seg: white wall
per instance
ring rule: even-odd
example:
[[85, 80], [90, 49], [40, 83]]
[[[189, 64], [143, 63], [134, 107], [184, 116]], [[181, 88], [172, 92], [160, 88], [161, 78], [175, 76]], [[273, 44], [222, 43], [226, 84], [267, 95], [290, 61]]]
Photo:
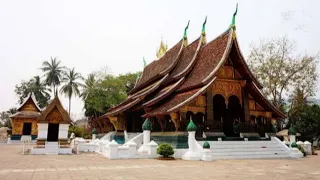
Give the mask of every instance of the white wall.
[[48, 125], [48, 123], [40, 123], [36, 124], [38, 125], [38, 134], [37, 138], [40, 139], [47, 139]]
[[58, 138], [61, 139], [67, 139], [68, 138], [68, 134], [69, 124], [59, 124], [59, 133]]

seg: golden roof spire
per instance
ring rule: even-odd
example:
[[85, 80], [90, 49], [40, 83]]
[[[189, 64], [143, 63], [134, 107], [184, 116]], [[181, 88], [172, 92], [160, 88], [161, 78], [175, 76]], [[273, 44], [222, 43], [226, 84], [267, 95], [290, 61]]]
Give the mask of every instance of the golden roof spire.
[[161, 39], [160, 46], [158, 51], [157, 51], [156, 55], [158, 59], [162, 57], [166, 52], [168, 47], [167, 48], [167, 44], [164, 44], [162, 38]]

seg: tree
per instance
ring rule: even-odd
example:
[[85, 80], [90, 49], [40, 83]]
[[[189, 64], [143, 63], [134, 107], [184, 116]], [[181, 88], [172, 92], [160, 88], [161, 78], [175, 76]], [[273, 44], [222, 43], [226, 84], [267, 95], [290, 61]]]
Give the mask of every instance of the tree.
[[82, 92], [80, 95], [80, 98], [81, 96], [84, 101], [88, 96], [89, 95], [94, 91], [94, 88], [96, 88], [98, 82], [96, 78], [96, 75], [93, 73], [92, 73], [88, 75], [87, 79], [85, 79], [83, 87]]
[[16, 85], [15, 88], [15, 92], [19, 98], [19, 102], [20, 104], [23, 103], [24, 99], [28, 97], [30, 93], [34, 93], [36, 99], [40, 108], [44, 108], [51, 97], [49, 93], [51, 90], [47, 88], [46, 84], [43, 82], [41, 82], [41, 80], [39, 76], [35, 76], [35, 77], [31, 79], [28, 81], [22, 81], [20, 85]]
[[15, 114], [17, 112], [17, 108], [11, 108], [6, 112], [9, 113], [11, 115]]
[[45, 81], [47, 85], [52, 86], [53, 90], [53, 93], [56, 93], [56, 86], [60, 85], [62, 77], [65, 71], [65, 67], [63, 66], [61, 66], [61, 61], [59, 61], [55, 58], [52, 58], [51, 56], [51, 61], [45, 61], [43, 62], [41, 70], [44, 72], [45, 72]]
[[296, 122], [296, 128], [299, 133], [301, 133], [302, 136], [316, 137], [320, 137], [320, 106], [315, 104], [313, 105], [305, 105], [302, 112], [300, 116], [300, 120]]
[[118, 77], [123, 84], [125, 85], [126, 89], [126, 93], [128, 93], [134, 88], [136, 81], [137, 77], [139, 74], [139, 72], [135, 73], [128, 73], [123, 75], [119, 75], [119, 77]]
[[289, 123], [287, 124], [294, 124], [301, 119], [301, 115], [305, 109], [305, 106], [308, 105], [308, 101], [307, 98], [299, 87], [297, 87], [294, 91], [292, 95], [290, 96], [288, 108], [288, 113]]
[[299, 87], [303, 97], [306, 97], [314, 95], [316, 88], [317, 77], [316, 68], [318, 61], [318, 55], [309, 55], [307, 54], [303, 56], [299, 55], [295, 55], [296, 50], [295, 46], [295, 42], [292, 42], [285, 37], [283, 38], [272, 39], [265, 41], [261, 41], [259, 45], [252, 44], [250, 48], [251, 51], [248, 60], [248, 65], [253, 71], [259, 81], [264, 87], [263, 92], [271, 101], [276, 107], [284, 111], [284, 93], [290, 94]]
[[60, 91], [60, 93], [62, 93], [66, 95], [69, 99], [69, 114], [70, 116], [71, 108], [71, 98], [73, 95], [77, 96], [81, 95], [80, 94], [79, 86], [80, 87], [83, 85], [78, 81], [83, 79], [80, 73], [75, 72], [75, 69], [73, 68], [71, 69], [70, 69], [66, 72], [65, 72], [63, 77], [62, 82], [65, 83], [62, 87]]
[[7, 111], [4, 111], [0, 113], [0, 127], [5, 127], [12, 128], [10, 116], [16, 113], [17, 111], [17, 109], [15, 108], [11, 108]]
[[85, 115], [88, 117], [97, 117], [103, 115], [107, 110], [115, 105], [119, 104], [122, 101], [127, 97], [125, 84], [117, 77], [115, 77], [111, 75], [107, 75], [103, 80], [99, 81], [96, 86], [93, 90], [87, 97], [84, 102], [85, 106]]
[[85, 86], [82, 92], [82, 97], [84, 101], [85, 116], [90, 117], [97, 117], [103, 115], [110, 108], [116, 105], [125, 100], [129, 91], [134, 87], [137, 73], [130, 73], [123, 75], [115, 76], [108, 74], [104, 72], [100, 73], [97, 80], [95, 75], [89, 75], [85, 82]]

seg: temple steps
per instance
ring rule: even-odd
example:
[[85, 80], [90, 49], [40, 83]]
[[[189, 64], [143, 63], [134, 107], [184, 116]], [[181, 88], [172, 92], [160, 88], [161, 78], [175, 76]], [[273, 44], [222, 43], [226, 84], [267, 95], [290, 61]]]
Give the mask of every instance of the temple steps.
[[[245, 147], [247, 148], [236, 148], [237, 151], [244, 152], [255, 152], [259, 151], [260, 152], [277, 151], [282, 150], [277, 147], [273, 147], [261, 148], [249, 148]], [[226, 148], [215, 148], [210, 150], [215, 153], [226, 152], [235, 152], [235, 149], [233, 148], [228, 149]]]
[[[248, 159], [263, 158], [287, 158], [289, 157], [289, 153], [284, 147], [283, 149], [283, 144], [280, 144], [281, 142], [273, 140], [268, 140], [270, 141], [208, 141], [209, 145], [210, 143], [210, 148], [213, 159], [217, 160], [218, 159], [243, 159], [250, 158]], [[204, 141], [200, 141], [200, 145], [203, 145]]]
[[211, 152], [212, 156], [232, 156], [251, 155], [251, 156], [256, 155], [285, 155], [286, 153], [287, 152], [279, 151], [234, 151], [232, 152]]
[[213, 160], [230, 159], [258, 159], [267, 158], [265, 159], [269, 158], [271, 159], [274, 158], [290, 158], [286, 155], [280, 155], [282, 154], [278, 155], [268, 154], [263, 155], [259, 154], [256, 154], [252, 155], [245, 155], [233, 156], [227, 155], [229, 156], [213, 156]]
[[46, 155], [58, 155], [59, 151], [59, 146], [58, 142], [46, 142], [45, 145], [45, 151]]

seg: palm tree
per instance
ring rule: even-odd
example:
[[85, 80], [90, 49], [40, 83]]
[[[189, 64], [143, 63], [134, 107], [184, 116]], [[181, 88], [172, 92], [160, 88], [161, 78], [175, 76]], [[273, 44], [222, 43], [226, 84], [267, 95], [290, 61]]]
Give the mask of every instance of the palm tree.
[[51, 89], [47, 87], [47, 86], [46, 82], [42, 82], [40, 78], [40, 76], [34, 76], [34, 78], [30, 81], [31, 83], [31, 92], [33, 92], [37, 101], [38, 101], [38, 105], [42, 108], [47, 105], [47, 101], [50, 99], [50, 95], [49, 92], [51, 92]]
[[55, 58], [52, 58], [51, 56], [51, 60], [50, 62], [48, 61], [43, 62], [41, 70], [44, 72], [45, 72], [45, 83], [53, 87], [53, 92], [55, 95], [56, 91], [56, 86], [60, 85], [60, 84], [62, 77], [62, 76], [65, 71], [65, 67], [60, 65], [61, 63], [61, 61], [59, 61]]
[[80, 98], [81, 96], [84, 101], [88, 96], [91, 92], [92, 94], [92, 92], [96, 86], [97, 82], [96, 77], [96, 75], [92, 73], [93, 74], [89, 74], [87, 78], [88, 79], [85, 79], [84, 85], [82, 90], [82, 94], [81, 92], [80, 96]]
[[32, 90], [34, 93], [38, 92], [42, 94], [43, 95], [47, 95], [49, 90], [50, 93], [51, 91], [51, 89], [47, 87], [47, 86], [46, 82], [41, 82], [40, 76], [33, 76], [35, 77], [31, 80], [32, 86]]
[[73, 95], [78, 96], [80, 95], [79, 87], [84, 86], [77, 80], [83, 80], [83, 79], [80, 73], [75, 72], [74, 68], [71, 69], [70, 69], [65, 73], [64, 74], [64, 78], [63, 76], [62, 82], [65, 83], [60, 90], [60, 93], [62, 93], [66, 95], [69, 99], [69, 114], [70, 116], [71, 106], [71, 98]]

